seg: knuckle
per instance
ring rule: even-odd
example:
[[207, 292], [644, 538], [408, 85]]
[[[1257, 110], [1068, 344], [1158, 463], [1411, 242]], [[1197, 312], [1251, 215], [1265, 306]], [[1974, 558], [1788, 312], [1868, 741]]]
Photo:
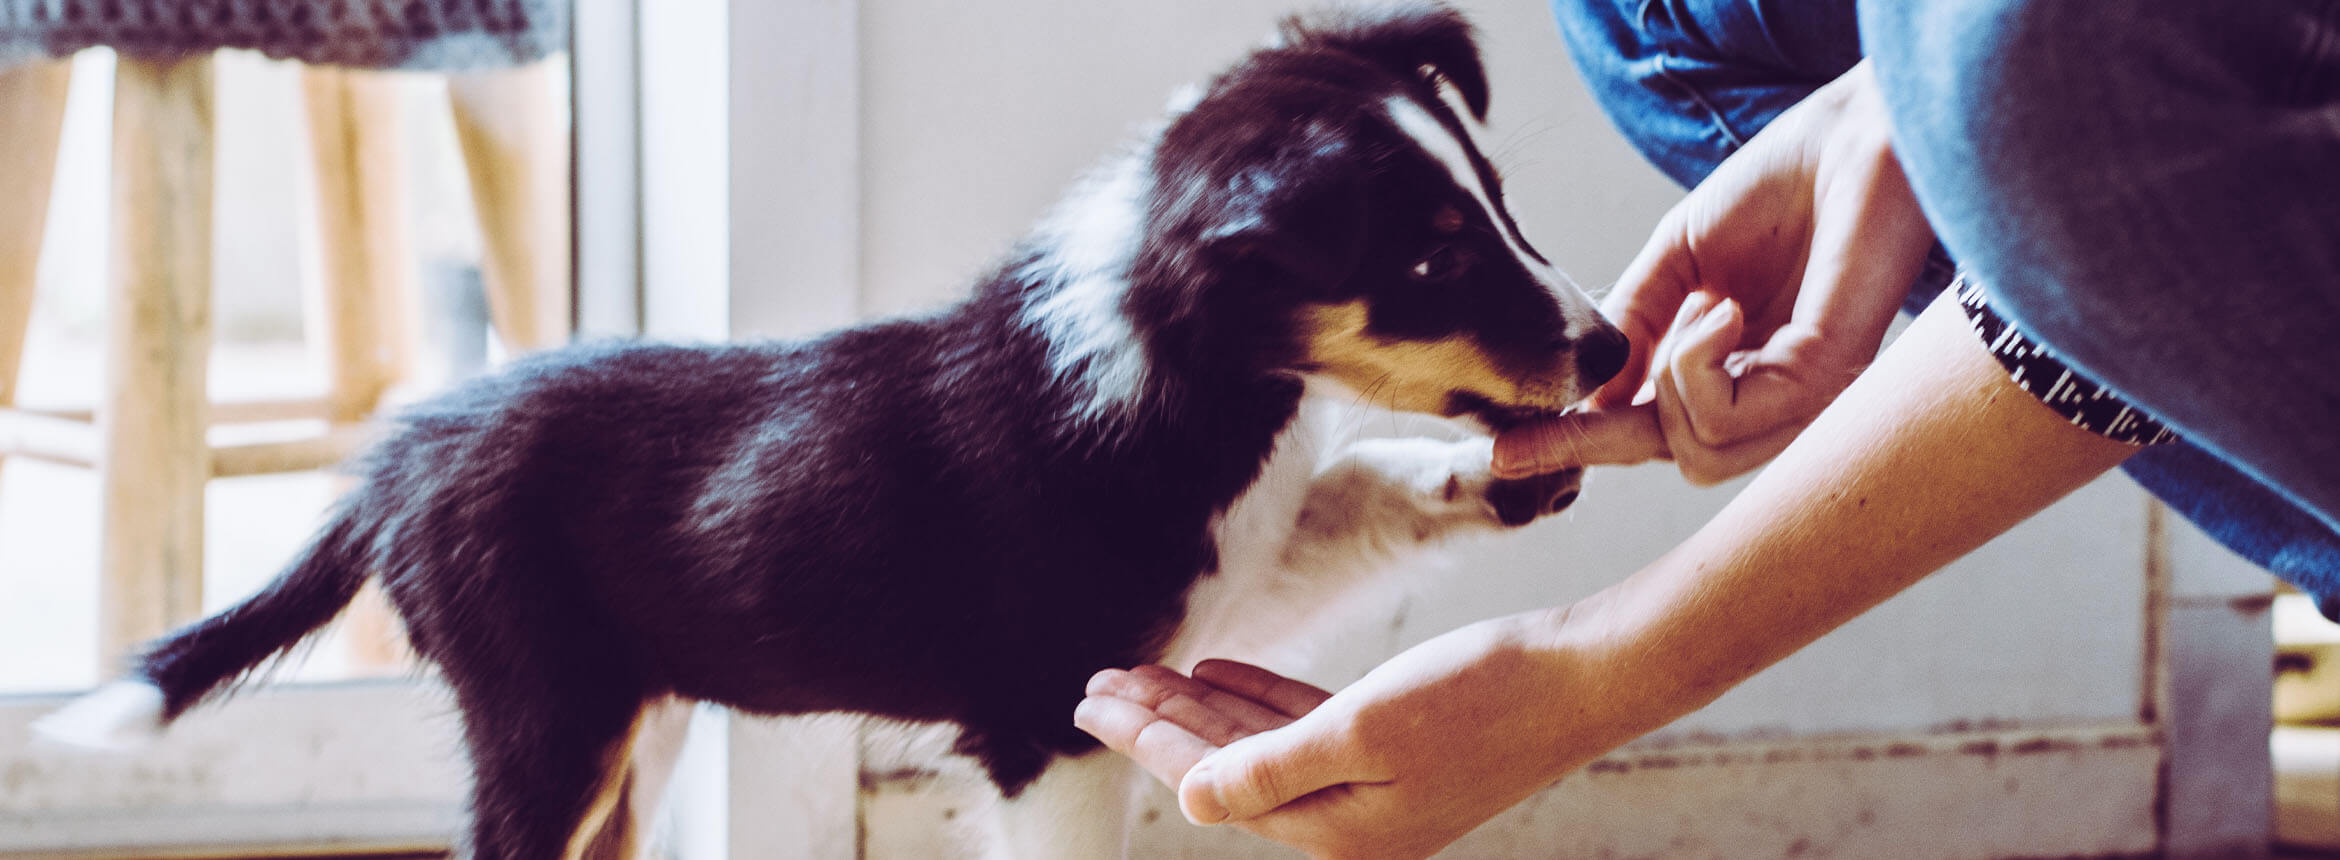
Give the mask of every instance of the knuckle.
[[1727, 411], [1701, 408], [1697, 403], [1683, 403], [1681, 408], [1684, 418], [1679, 434], [1669, 434], [1687, 438], [1668, 439], [1678, 453], [1686, 448], [1702, 459], [1712, 459], [1716, 450], [1737, 440], [1731, 432], [1731, 422]]
[[1738, 473], [1705, 452], [1701, 452], [1700, 456], [1677, 460], [1680, 470], [1685, 480], [1695, 486], [1702, 487], [1710, 487], [1734, 478]]
[[1690, 449], [1710, 455], [1713, 450], [1727, 444], [1732, 440], [1717, 430], [1712, 419], [1699, 415], [1695, 410], [1691, 410], [1686, 432], [1689, 437]]
[[1695, 424], [1699, 431], [1700, 441], [1711, 448], [1720, 448], [1776, 430], [1780, 425], [1765, 421], [1759, 416], [1728, 408], [1716, 408], [1699, 417]]
[[1330, 851], [1321, 856], [1343, 860], [1385, 860], [1394, 856], [1386, 845], [1370, 838], [1366, 834], [1352, 830], [1341, 833], [1331, 839]]
[[1284, 798], [1277, 792], [1280, 782], [1277, 768], [1261, 760], [1253, 760], [1237, 770], [1221, 786], [1222, 796], [1240, 800], [1246, 806], [1255, 810], [1273, 805]]

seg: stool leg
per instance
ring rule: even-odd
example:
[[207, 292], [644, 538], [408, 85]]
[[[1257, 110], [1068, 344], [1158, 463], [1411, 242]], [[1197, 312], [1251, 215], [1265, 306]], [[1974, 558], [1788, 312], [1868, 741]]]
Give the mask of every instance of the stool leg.
[[507, 348], [515, 352], [543, 348], [567, 341], [571, 327], [569, 135], [559, 122], [550, 60], [514, 70], [451, 76], [449, 83], [450, 104], [470, 176], [474, 201], [484, 236], [485, 279], [492, 318]]
[[[304, 67], [301, 71], [315, 173], [323, 277], [310, 301], [313, 331], [330, 363], [328, 400], [334, 422], [360, 421], [378, 409], [385, 389], [405, 374], [416, 266], [407, 230], [406, 164], [396, 82], [385, 74], [324, 67]], [[357, 596], [341, 618], [343, 641], [351, 666], [363, 676], [408, 666], [409, 655], [390, 605], [371, 582]]]
[[25, 64], [0, 70], [0, 410], [13, 405], [36, 285], [38, 262], [44, 235], [71, 71], [70, 59]]
[[406, 225], [404, 156], [395, 82], [382, 74], [308, 66], [301, 71], [315, 171], [323, 279], [309, 304], [314, 312], [311, 330], [320, 340], [330, 368], [328, 397], [334, 422], [358, 421], [373, 412], [394, 376], [408, 320], [401, 297], [411, 295], [414, 267]]
[[118, 63], [114, 113], [113, 284], [107, 307], [106, 385], [100, 410], [102, 519], [100, 629], [101, 665], [114, 666], [139, 643], [200, 615], [204, 485], [209, 476], [205, 386], [209, 347], [213, 160], [212, 65], [207, 55], [163, 62], [124, 58]]

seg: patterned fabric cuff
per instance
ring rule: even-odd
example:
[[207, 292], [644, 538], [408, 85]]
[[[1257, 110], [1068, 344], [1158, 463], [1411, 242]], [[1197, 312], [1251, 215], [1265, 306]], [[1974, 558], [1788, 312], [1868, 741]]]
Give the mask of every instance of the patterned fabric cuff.
[[2075, 425], [2114, 440], [2141, 446], [2167, 443], [2179, 439], [2173, 431], [2126, 402], [2120, 395], [2064, 364], [2050, 349], [2027, 338], [2014, 323], [1993, 312], [1981, 284], [1961, 270], [1950, 284], [1971, 325], [1992, 356], [2005, 367], [2016, 384]]
[[537, 61], [568, 46], [570, 0], [0, 0], [0, 67], [44, 56], [62, 58], [84, 48], [103, 45], [132, 56], [171, 59], [227, 48], [253, 49], [275, 59], [362, 68], [456, 71], [517, 66]]

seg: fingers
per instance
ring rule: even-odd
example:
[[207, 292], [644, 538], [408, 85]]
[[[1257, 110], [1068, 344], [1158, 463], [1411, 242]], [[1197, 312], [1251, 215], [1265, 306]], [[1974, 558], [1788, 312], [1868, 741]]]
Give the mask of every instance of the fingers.
[[1238, 662], [1216, 659], [1203, 661], [1193, 670], [1195, 679], [1274, 708], [1290, 719], [1296, 719], [1307, 714], [1331, 697], [1331, 693], [1303, 682], [1296, 681], [1258, 667]]
[[1253, 819], [1322, 789], [1352, 782], [1358, 771], [1334, 739], [1319, 733], [1313, 721], [1301, 721], [1281, 730], [1250, 736], [1218, 750], [1190, 768], [1178, 786], [1181, 810], [1193, 823], [1206, 824]]
[[[1738, 302], [1706, 299], [1703, 293], [1684, 303], [1680, 317], [1667, 337], [1668, 352], [1661, 373], [1672, 378], [1677, 396], [1661, 407], [1679, 411], [1689, 431], [1688, 439], [1705, 448], [1719, 448], [1769, 433], [1788, 423], [1798, 426], [1809, 420], [1807, 399], [1781, 376], [1752, 373], [1734, 374], [1727, 364], [1744, 335], [1744, 317]], [[1764, 390], [1752, 390], [1755, 385], [1765, 385]]]
[[1088, 684], [1088, 697], [1075, 709], [1074, 724], [1130, 758], [1166, 784], [1180, 788], [1182, 808], [1196, 824], [1252, 818], [1319, 789], [1342, 783], [1336, 758], [1323, 754], [1328, 742], [1313, 732], [1293, 729], [1294, 720], [1313, 711], [1332, 695], [1323, 690], [1244, 663], [1212, 659], [1198, 666], [1192, 679], [1157, 665], [1099, 672]]
[[1842, 385], [1815, 383], [1792, 351], [1776, 348], [1791, 339], [1776, 332], [1763, 347], [1749, 352], [1738, 349], [1746, 331], [1743, 312], [1737, 302], [1694, 297], [1686, 303], [1667, 338], [1653, 382], [1656, 394], [1653, 400], [1667, 448], [1688, 481], [1705, 486], [1735, 477], [1761, 465], [1786, 447], [1825, 406]]
[[1178, 787], [1194, 766], [1219, 747], [1163, 717], [1152, 709], [1113, 696], [1091, 696], [1077, 705], [1074, 716], [1075, 726], [1096, 737], [1109, 748], [1130, 758], [1166, 786]]
[[1655, 404], [1644, 404], [1568, 414], [1508, 431], [1496, 437], [1493, 474], [1504, 479], [1526, 478], [1568, 468], [1595, 465], [1626, 465], [1671, 458]]
[[1085, 691], [1091, 696], [1113, 696], [1153, 710], [1214, 743], [1223, 744], [1242, 736], [1287, 725], [1293, 718], [1255, 700], [1181, 675], [1162, 666], [1141, 666], [1128, 671], [1104, 670], [1093, 676]]
[[1739, 476], [1761, 465], [1786, 448], [1809, 422], [1793, 423], [1730, 444], [1704, 445], [1695, 441], [1696, 431], [1690, 428], [1691, 419], [1671, 373], [1661, 373], [1656, 381], [1658, 392], [1655, 403], [1665, 435], [1670, 439], [1675, 461], [1684, 478], [1695, 485], [1708, 486]]
[[[1179, 786], [1181, 809], [1191, 821], [1200, 824], [1255, 818], [1319, 790], [1349, 782], [1348, 772], [1332, 741], [1312, 730], [1313, 724], [1303, 721], [1277, 731], [1258, 734], [1233, 742], [1192, 769]], [[1195, 667], [1194, 679], [1272, 707], [1293, 719], [1308, 715], [1332, 697], [1329, 692], [1249, 664], [1223, 660], [1206, 660]]]
[[1711, 484], [1745, 473], [1776, 455], [1812, 420], [1841, 385], [1810, 380], [1793, 361], [1772, 361], [1772, 349], [1740, 350], [1746, 330], [1744, 311], [1739, 303], [1699, 291], [1683, 299], [1659, 345], [1651, 383], [1656, 393], [1649, 403], [1601, 407], [1521, 427], [1497, 437], [1493, 470], [1499, 478], [1523, 478], [1571, 467], [1632, 464], [1672, 458], [1692, 483]]

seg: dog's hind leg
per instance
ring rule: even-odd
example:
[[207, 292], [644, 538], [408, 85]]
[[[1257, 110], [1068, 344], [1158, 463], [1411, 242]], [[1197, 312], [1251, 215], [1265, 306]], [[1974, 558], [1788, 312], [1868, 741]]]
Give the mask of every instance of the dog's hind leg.
[[582, 859], [598, 843], [622, 857], [636, 850], [631, 817], [617, 816], [627, 791], [630, 751], [643, 709], [642, 697], [621, 681], [600, 684], [591, 679], [523, 678], [508, 674], [496, 679], [454, 678], [474, 770], [468, 857], [474, 860]]
[[634, 730], [629, 755], [625, 763], [623, 787], [584, 854], [585, 860], [630, 860], [650, 856], [652, 836], [665, 794], [687, 737], [694, 704], [681, 698], [667, 697], [653, 701], [644, 708]]
[[1125, 758], [1101, 748], [1076, 757], [1057, 758], [1035, 781], [1012, 799], [1002, 799], [995, 811], [995, 828], [987, 860], [1111, 860], [1122, 857], [1132, 788], [1132, 770]]

